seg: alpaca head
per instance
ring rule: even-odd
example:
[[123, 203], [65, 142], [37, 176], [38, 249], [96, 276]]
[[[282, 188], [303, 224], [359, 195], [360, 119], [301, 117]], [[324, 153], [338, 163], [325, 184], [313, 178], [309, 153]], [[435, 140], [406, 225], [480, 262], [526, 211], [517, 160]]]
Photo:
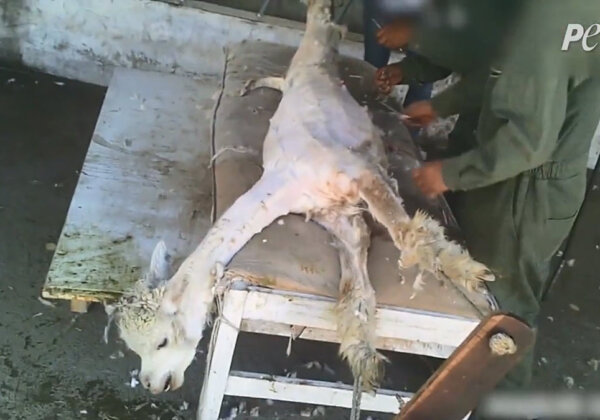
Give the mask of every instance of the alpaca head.
[[164, 242], [160, 242], [154, 250], [148, 273], [145, 277], [139, 280], [133, 289], [121, 298], [110, 312], [114, 314], [121, 336], [129, 348], [141, 358], [140, 380], [143, 386], [155, 394], [179, 388], [184, 383], [184, 372], [194, 359], [199, 338], [197, 334], [189, 334], [176, 309], [169, 305], [169, 309], [163, 304], [165, 293], [171, 283], [171, 258], [166, 249]]

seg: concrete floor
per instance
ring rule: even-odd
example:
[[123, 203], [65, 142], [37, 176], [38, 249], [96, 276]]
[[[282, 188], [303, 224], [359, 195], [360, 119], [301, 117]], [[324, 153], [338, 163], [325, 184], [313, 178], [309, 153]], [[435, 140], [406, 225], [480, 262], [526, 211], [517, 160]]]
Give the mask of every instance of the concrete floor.
[[[138, 368], [138, 361], [113, 334], [108, 346], [101, 341], [106, 318], [101, 306], [93, 306], [87, 315], [75, 315], [69, 311], [67, 302], [55, 302], [53, 308], [37, 300], [52, 256], [45, 245], [57, 241], [106, 89], [21, 70], [0, 68], [0, 419], [191, 419], [196, 408], [203, 368], [206, 340], [202, 341], [197, 362], [188, 370], [186, 385], [178, 392], [152, 397], [139, 386], [131, 387], [131, 371]], [[575, 259], [573, 266], [566, 267], [544, 307], [538, 350], [537, 387], [543, 389], [560, 389], [572, 384], [575, 389], [600, 389], [600, 321], [599, 317], [600, 297], [600, 228], [596, 222], [600, 204], [600, 191], [594, 190], [583, 213], [569, 257]], [[297, 372], [298, 376], [349, 381], [348, 372], [338, 360], [336, 346], [300, 341], [294, 345], [291, 357], [285, 358], [286, 339], [267, 339], [246, 335], [240, 338], [239, 346], [246, 350], [234, 362], [234, 368], [252, 368], [257, 371], [278, 374]], [[439, 361], [417, 357], [393, 355], [385, 387], [415, 390], [436, 367]], [[259, 406], [260, 418], [299, 419], [301, 411], [312, 412], [315, 407], [226, 399], [221, 416], [228, 418], [232, 409], [245, 404], [246, 411]], [[315, 418], [344, 419], [347, 411], [327, 408], [324, 415], [318, 414]], [[305, 363], [318, 360], [321, 368], [307, 367]], [[248, 418], [249, 414], [240, 413], [237, 418]], [[385, 420], [391, 416], [372, 416]]]

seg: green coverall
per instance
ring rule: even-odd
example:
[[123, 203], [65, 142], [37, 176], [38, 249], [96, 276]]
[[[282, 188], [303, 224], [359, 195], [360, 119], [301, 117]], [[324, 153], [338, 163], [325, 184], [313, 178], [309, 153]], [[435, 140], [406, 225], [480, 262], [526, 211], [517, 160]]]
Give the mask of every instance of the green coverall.
[[[597, 2], [550, 0], [528, 0], [503, 52], [488, 70], [485, 78], [481, 79], [481, 72], [475, 71], [460, 84], [432, 105], [442, 114], [455, 113], [465, 109], [469, 120], [478, 112], [468, 110], [477, 107], [465, 102], [482, 94], [481, 108], [475, 133], [467, 120], [452, 137], [473, 135], [463, 142], [462, 146], [475, 142], [470, 149], [443, 161], [443, 178], [451, 191], [462, 191], [454, 197], [453, 208], [472, 255], [492, 269], [498, 277], [490, 286], [502, 309], [520, 316], [535, 326], [542, 292], [549, 275], [550, 260], [568, 234], [584, 198], [586, 183], [586, 166], [591, 140], [600, 119], [600, 76], [598, 62], [600, 51], [585, 54], [580, 45], [572, 45], [569, 51], [560, 51], [567, 23], [579, 23], [588, 28], [600, 14]], [[509, 388], [527, 386], [531, 379], [533, 350], [507, 377], [500, 387]], [[436, 69], [429, 68], [430, 76]]]
[[[586, 166], [591, 141], [600, 119], [600, 82], [593, 57], [587, 57], [576, 47], [566, 53], [560, 49], [567, 21], [588, 23], [600, 14], [591, 12], [589, 4], [556, 0], [534, 0], [527, 6], [505, 53], [491, 68], [485, 88], [476, 136], [477, 144], [473, 149], [443, 162], [443, 179], [452, 191], [465, 191], [454, 198], [454, 210], [473, 256], [488, 265], [497, 274], [497, 280], [489, 286], [503, 310], [519, 315], [532, 325], [536, 325], [540, 300], [549, 276], [550, 260], [570, 231], [584, 198], [586, 186]], [[533, 349], [504, 380], [501, 386], [506, 389], [530, 385], [533, 362]]]

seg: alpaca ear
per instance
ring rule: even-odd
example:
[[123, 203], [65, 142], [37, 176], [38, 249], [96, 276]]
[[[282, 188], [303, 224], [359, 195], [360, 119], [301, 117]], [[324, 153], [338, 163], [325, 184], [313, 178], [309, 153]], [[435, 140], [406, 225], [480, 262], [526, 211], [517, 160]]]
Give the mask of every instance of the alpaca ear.
[[145, 279], [145, 284], [148, 289], [153, 289], [159, 286], [165, 282], [170, 278], [171, 268], [171, 261], [172, 259], [168, 252], [164, 241], [160, 241], [156, 246], [153, 252], [148, 273]]

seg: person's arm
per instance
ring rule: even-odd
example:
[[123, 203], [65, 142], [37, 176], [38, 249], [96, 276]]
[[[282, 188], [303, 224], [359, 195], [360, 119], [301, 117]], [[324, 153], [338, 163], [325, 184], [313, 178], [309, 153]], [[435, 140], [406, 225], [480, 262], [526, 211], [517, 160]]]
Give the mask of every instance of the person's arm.
[[559, 76], [548, 67], [543, 70], [500, 75], [489, 96], [482, 112], [488, 112], [478, 130], [478, 136], [486, 136], [480, 146], [455, 158], [442, 161], [442, 176], [447, 187], [452, 190], [467, 190], [486, 186], [515, 176], [524, 171], [535, 168], [548, 160], [553, 152], [560, 130], [565, 118], [567, 94], [567, 80]]
[[435, 96], [430, 100], [418, 101], [410, 105], [403, 110], [405, 117], [405, 123], [410, 126], [424, 127], [434, 121], [438, 117], [445, 118], [452, 115], [477, 111], [481, 108], [487, 79], [489, 72], [486, 68], [481, 70], [474, 71], [461, 77], [459, 81]]
[[481, 107], [482, 102], [489, 71], [488, 69], [481, 69], [461, 76], [460, 80], [435, 96], [431, 100], [431, 105], [437, 116], [444, 118], [454, 115], [476, 110]]

